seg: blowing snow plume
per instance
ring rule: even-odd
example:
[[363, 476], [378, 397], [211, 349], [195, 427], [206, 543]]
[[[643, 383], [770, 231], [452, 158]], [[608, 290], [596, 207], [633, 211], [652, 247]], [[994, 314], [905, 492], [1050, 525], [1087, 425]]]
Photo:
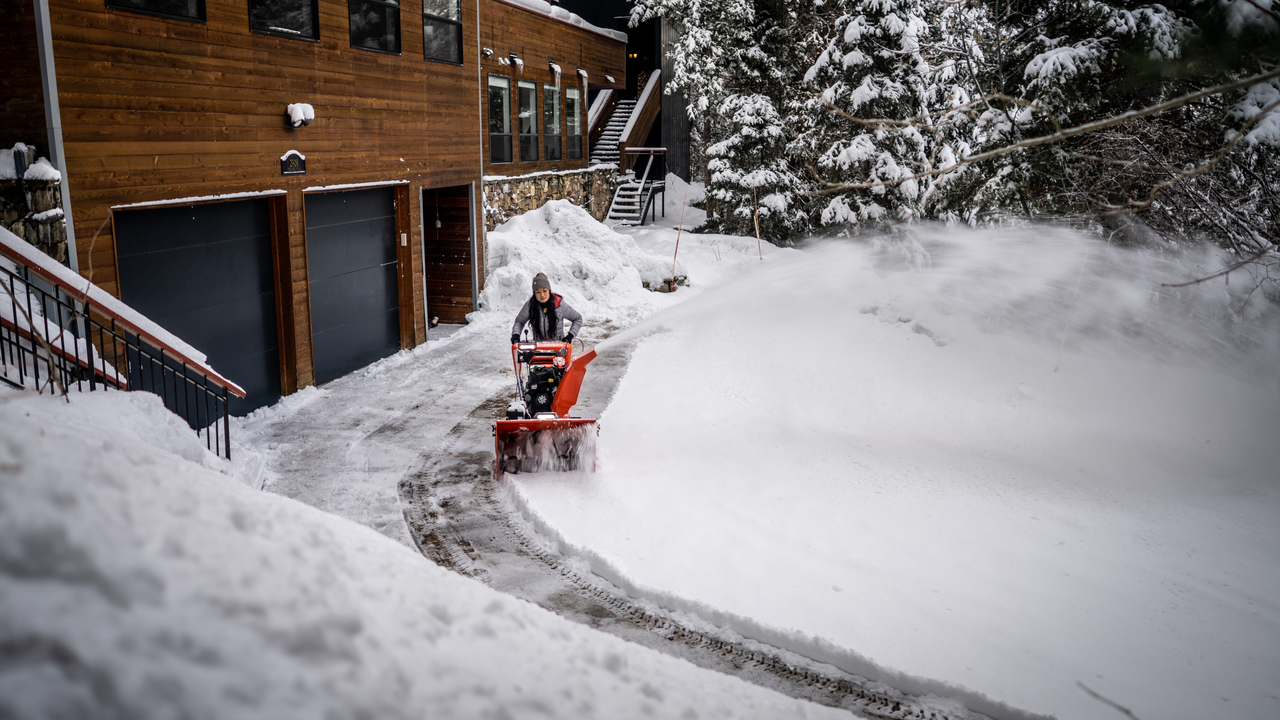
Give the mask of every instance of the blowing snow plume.
[[783, 255], [620, 333], [597, 348], [639, 337], [625, 376], [601, 418], [597, 472], [589, 487], [569, 481], [520, 486], [525, 503], [571, 549], [628, 592], [872, 678], [904, 674], [969, 688], [1026, 711], [1084, 720], [1110, 711], [1075, 685], [1079, 679], [1143, 717], [1181, 720], [1220, 714], [1228, 697], [1233, 718], [1273, 718], [1275, 669], [1280, 666], [1280, 609], [1257, 599], [1280, 596], [1280, 444], [1280, 400], [1274, 370], [1280, 360], [1275, 303], [1238, 276], [1181, 288], [1162, 288], [1221, 268], [1211, 254], [1123, 249], [1059, 228], [980, 231], [925, 228], [894, 240], [830, 242]]

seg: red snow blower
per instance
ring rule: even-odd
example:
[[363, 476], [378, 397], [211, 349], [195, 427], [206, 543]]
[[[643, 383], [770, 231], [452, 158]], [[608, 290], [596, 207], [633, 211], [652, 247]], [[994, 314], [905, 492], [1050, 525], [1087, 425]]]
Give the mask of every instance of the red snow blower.
[[574, 360], [572, 344], [559, 342], [513, 343], [512, 352], [518, 395], [507, 407], [507, 419], [497, 421], [495, 428], [495, 475], [499, 480], [505, 474], [594, 469], [595, 455], [596, 420], [566, 417], [577, 400], [586, 367], [596, 356], [594, 348]]

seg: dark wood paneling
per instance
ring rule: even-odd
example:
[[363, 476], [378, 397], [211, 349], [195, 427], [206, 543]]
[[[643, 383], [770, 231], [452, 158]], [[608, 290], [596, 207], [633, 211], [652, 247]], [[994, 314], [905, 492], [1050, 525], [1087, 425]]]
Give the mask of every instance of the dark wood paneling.
[[[583, 66], [597, 83], [608, 73], [622, 79], [626, 48], [621, 42], [498, 0], [481, 0], [479, 19], [473, 1], [462, 2], [463, 65], [429, 62], [422, 57], [421, 1], [409, 0], [401, 5], [402, 54], [397, 56], [350, 48], [347, 0], [319, 0], [321, 42], [314, 43], [249, 33], [244, 0], [206, 0], [207, 23], [190, 23], [106, 8], [103, 0], [50, 0], [64, 136], [82, 272], [110, 292], [118, 293], [111, 206], [282, 189], [288, 195], [272, 202], [280, 299], [282, 377], [286, 391], [314, 384], [302, 189], [336, 184], [406, 182], [407, 209], [397, 217], [411, 240], [405, 265], [414, 280], [401, 302], [412, 309], [401, 330], [408, 347], [426, 341], [426, 298], [421, 280], [428, 261], [422, 255], [421, 188], [478, 185], [487, 155], [479, 84], [484, 74], [499, 67], [495, 57], [478, 65], [480, 46], [520, 54], [526, 63], [523, 78], [553, 83], [548, 63], [554, 59], [564, 70], [563, 83], [580, 82], [575, 70]], [[33, 0], [13, 0], [0, 6], [21, 21], [4, 24], [9, 48], [30, 47], [30, 52], [6, 52], [6, 59], [35, 62]], [[35, 80], [35, 100], [12, 99], [2, 110], [32, 116], [43, 134], [43, 110], [38, 69], [4, 75]], [[318, 117], [309, 127], [294, 130], [285, 122], [285, 107], [297, 101], [313, 104]], [[278, 158], [291, 149], [307, 157], [307, 176], [281, 177]], [[515, 164], [494, 171], [520, 173], [551, 168], [551, 163]], [[563, 169], [586, 165], [584, 161], [554, 163]], [[479, 207], [470, 221], [481, 228]], [[483, 265], [483, 251], [473, 262]]]
[[48, 143], [37, 41], [34, 0], [10, 0], [0, 3], [0, 48], [3, 48], [4, 70], [0, 74], [0, 150], [6, 150], [19, 142], [36, 146], [40, 155], [48, 157]]

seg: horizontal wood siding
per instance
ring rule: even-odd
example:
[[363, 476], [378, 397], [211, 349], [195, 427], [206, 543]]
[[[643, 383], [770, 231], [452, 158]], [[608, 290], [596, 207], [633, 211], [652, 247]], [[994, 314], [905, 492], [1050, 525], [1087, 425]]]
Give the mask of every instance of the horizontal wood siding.
[[[501, 75], [511, 78], [512, 133], [518, 132], [517, 120], [516, 82], [524, 79], [538, 84], [538, 123], [541, 136], [542, 85], [557, 82], [549, 64], [553, 62], [561, 67], [561, 101], [563, 106], [565, 87], [576, 86], [582, 88], [582, 128], [587, 128], [587, 89], [599, 87], [625, 89], [626, 43], [593, 31], [587, 31], [521, 7], [494, 0], [488, 0], [482, 7], [481, 44], [495, 52], [491, 57], [482, 59], [482, 75]], [[535, 162], [520, 162], [518, 148], [513, 152], [513, 163], [490, 164], [487, 121], [485, 116], [484, 149], [485, 173], [495, 175], [516, 175], [548, 170], [567, 170], [587, 167], [586, 147], [580, 160], [547, 161], [542, 136], [539, 141], [539, 160]], [[524, 62], [522, 71], [514, 64], [504, 65], [499, 62], [513, 52]], [[567, 138], [567, 123], [562, 110], [561, 137]], [[588, 72], [588, 80], [584, 83], [577, 73], [578, 67]], [[616, 82], [608, 83], [606, 75], [614, 77]]]
[[[245, 0], [206, 0], [207, 23], [192, 23], [106, 8], [104, 0], [49, 0], [80, 270], [111, 293], [118, 294], [111, 206], [280, 190], [286, 197], [272, 206], [286, 225], [277, 253], [283, 308], [282, 357], [295, 366], [281, 373], [287, 389], [314, 384], [302, 190], [354, 183], [404, 183], [409, 238], [422, 238], [421, 189], [478, 185], [488, 156], [481, 79], [498, 67], [494, 58], [480, 64], [480, 46], [521, 54], [527, 62], [525, 78], [554, 83], [548, 64], [553, 59], [564, 68], [563, 82], [578, 82], [577, 67], [584, 67], [596, 83], [607, 73], [621, 79], [626, 47], [620, 41], [496, 0], [476, 0], [462, 0], [462, 66], [423, 59], [422, 0], [405, 0], [401, 6], [402, 55], [351, 49], [347, 0], [319, 0], [319, 43], [250, 33]], [[422, 246], [412, 242], [407, 260], [415, 281], [402, 298], [413, 318], [401, 330], [408, 346], [426, 341]], [[0, 3], [0, 11], [21, 17], [4, 30], [15, 34], [8, 47], [22, 47], [17, 28], [31, 11], [33, 0]], [[310, 126], [293, 130], [286, 121], [286, 105], [303, 102], [313, 105], [317, 117]], [[307, 175], [281, 176], [280, 157], [292, 149], [306, 156]], [[22, 99], [6, 104], [6, 112], [30, 114], [31, 102]], [[472, 224], [482, 228], [481, 208], [476, 207]], [[37, 93], [39, 124], [43, 128], [43, 100]], [[5, 76], [38, 77], [38, 69]], [[35, 60], [35, 51], [10, 54]], [[524, 163], [516, 172], [539, 169]]]
[[35, 0], [9, 0], [0, 4], [0, 46], [3, 50], [3, 70], [0, 74], [0, 150], [7, 150], [19, 142], [36, 146], [40, 156], [49, 156], [35, 19]]

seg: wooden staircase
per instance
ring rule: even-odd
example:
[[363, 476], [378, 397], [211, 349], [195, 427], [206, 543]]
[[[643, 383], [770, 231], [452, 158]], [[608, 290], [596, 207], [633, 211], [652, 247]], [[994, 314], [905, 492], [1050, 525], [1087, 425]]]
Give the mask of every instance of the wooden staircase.
[[620, 159], [619, 146], [619, 141], [636, 105], [636, 100], [621, 100], [617, 104], [599, 139], [592, 149], [589, 160], [589, 165], [595, 165], [611, 163], [618, 164]]

